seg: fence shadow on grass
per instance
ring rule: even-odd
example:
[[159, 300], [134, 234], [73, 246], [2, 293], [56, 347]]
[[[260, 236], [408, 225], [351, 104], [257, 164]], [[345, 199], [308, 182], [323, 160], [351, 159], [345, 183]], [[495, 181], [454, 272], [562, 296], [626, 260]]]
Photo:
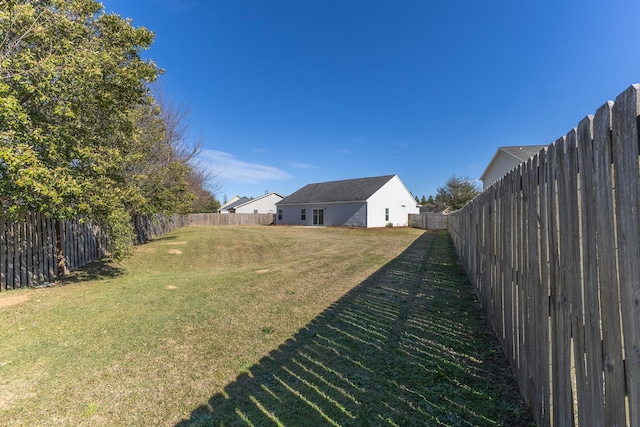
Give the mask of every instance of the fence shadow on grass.
[[454, 249], [447, 232], [426, 232], [399, 256], [342, 297], [292, 338], [265, 357], [191, 414], [190, 419], [181, 421], [177, 426], [259, 425], [316, 426], [324, 425], [365, 426], [375, 425], [408, 426], [428, 425], [519, 426], [531, 425], [531, 418], [523, 403], [502, 352], [492, 336], [471, 288], [455, 257]]

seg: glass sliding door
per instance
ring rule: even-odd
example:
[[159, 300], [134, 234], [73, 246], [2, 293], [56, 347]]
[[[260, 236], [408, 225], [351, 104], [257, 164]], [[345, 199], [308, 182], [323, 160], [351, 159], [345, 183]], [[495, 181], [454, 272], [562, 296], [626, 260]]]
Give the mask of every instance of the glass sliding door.
[[323, 225], [324, 223], [324, 209], [313, 209], [313, 225]]

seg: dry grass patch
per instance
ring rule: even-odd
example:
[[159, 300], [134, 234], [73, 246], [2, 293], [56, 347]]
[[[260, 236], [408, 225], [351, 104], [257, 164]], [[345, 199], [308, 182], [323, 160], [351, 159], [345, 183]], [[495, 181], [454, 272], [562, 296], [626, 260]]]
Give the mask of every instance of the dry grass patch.
[[29, 296], [22, 294], [24, 295], [18, 295], [12, 296], [14, 295], [6, 296], [0, 298], [0, 309], [18, 304], [29, 300]]

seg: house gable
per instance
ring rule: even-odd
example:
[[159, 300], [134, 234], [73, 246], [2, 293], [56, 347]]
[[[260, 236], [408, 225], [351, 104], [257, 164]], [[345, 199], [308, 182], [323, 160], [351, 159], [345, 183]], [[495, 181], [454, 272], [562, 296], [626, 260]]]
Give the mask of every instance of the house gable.
[[525, 162], [530, 158], [537, 154], [547, 147], [542, 145], [533, 145], [531, 146], [511, 146], [499, 147], [480, 178], [483, 183], [483, 189], [486, 189], [520, 164]]
[[231, 213], [235, 212], [235, 208], [238, 206], [243, 204], [251, 200], [250, 198], [246, 197], [238, 197], [234, 202], [228, 203], [224, 206], [219, 209], [220, 214], [221, 213]]
[[239, 205], [235, 206], [234, 211], [237, 213], [276, 213], [276, 203], [285, 197], [275, 192], [272, 192], [247, 201]]
[[368, 199], [368, 203], [367, 207], [368, 215], [367, 221], [368, 227], [381, 227], [389, 225], [398, 226], [408, 226], [408, 214], [419, 214], [419, 208], [414, 197], [397, 175], [396, 175]]

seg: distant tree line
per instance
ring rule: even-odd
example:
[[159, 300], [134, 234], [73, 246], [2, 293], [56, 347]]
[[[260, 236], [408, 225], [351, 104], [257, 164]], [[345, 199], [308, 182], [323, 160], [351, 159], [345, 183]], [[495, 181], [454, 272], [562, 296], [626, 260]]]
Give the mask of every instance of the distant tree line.
[[424, 194], [420, 200], [416, 195], [415, 199], [418, 204], [429, 207], [430, 210], [437, 211], [454, 211], [463, 207], [481, 192], [480, 184], [476, 181], [468, 177], [454, 176], [448, 178], [443, 186], [437, 188], [437, 193], [435, 197], [430, 195], [427, 199]]
[[218, 179], [199, 166], [196, 159], [202, 141], [192, 143], [188, 140], [186, 110], [175, 106], [150, 86], [163, 71], [151, 60], [141, 59], [141, 52], [151, 47], [155, 34], [145, 28], [132, 26], [131, 21], [114, 14], [106, 14], [101, 4], [93, 0], [4, 0], [0, 8], [0, 202], [3, 216], [16, 220], [29, 211], [40, 212], [59, 220], [81, 218], [99, 223], [108, 237], [110, 251], [117, 257], [126, 256], [131, 250], [133, 216], [215, 211], [219, 205], [214, 195]]

